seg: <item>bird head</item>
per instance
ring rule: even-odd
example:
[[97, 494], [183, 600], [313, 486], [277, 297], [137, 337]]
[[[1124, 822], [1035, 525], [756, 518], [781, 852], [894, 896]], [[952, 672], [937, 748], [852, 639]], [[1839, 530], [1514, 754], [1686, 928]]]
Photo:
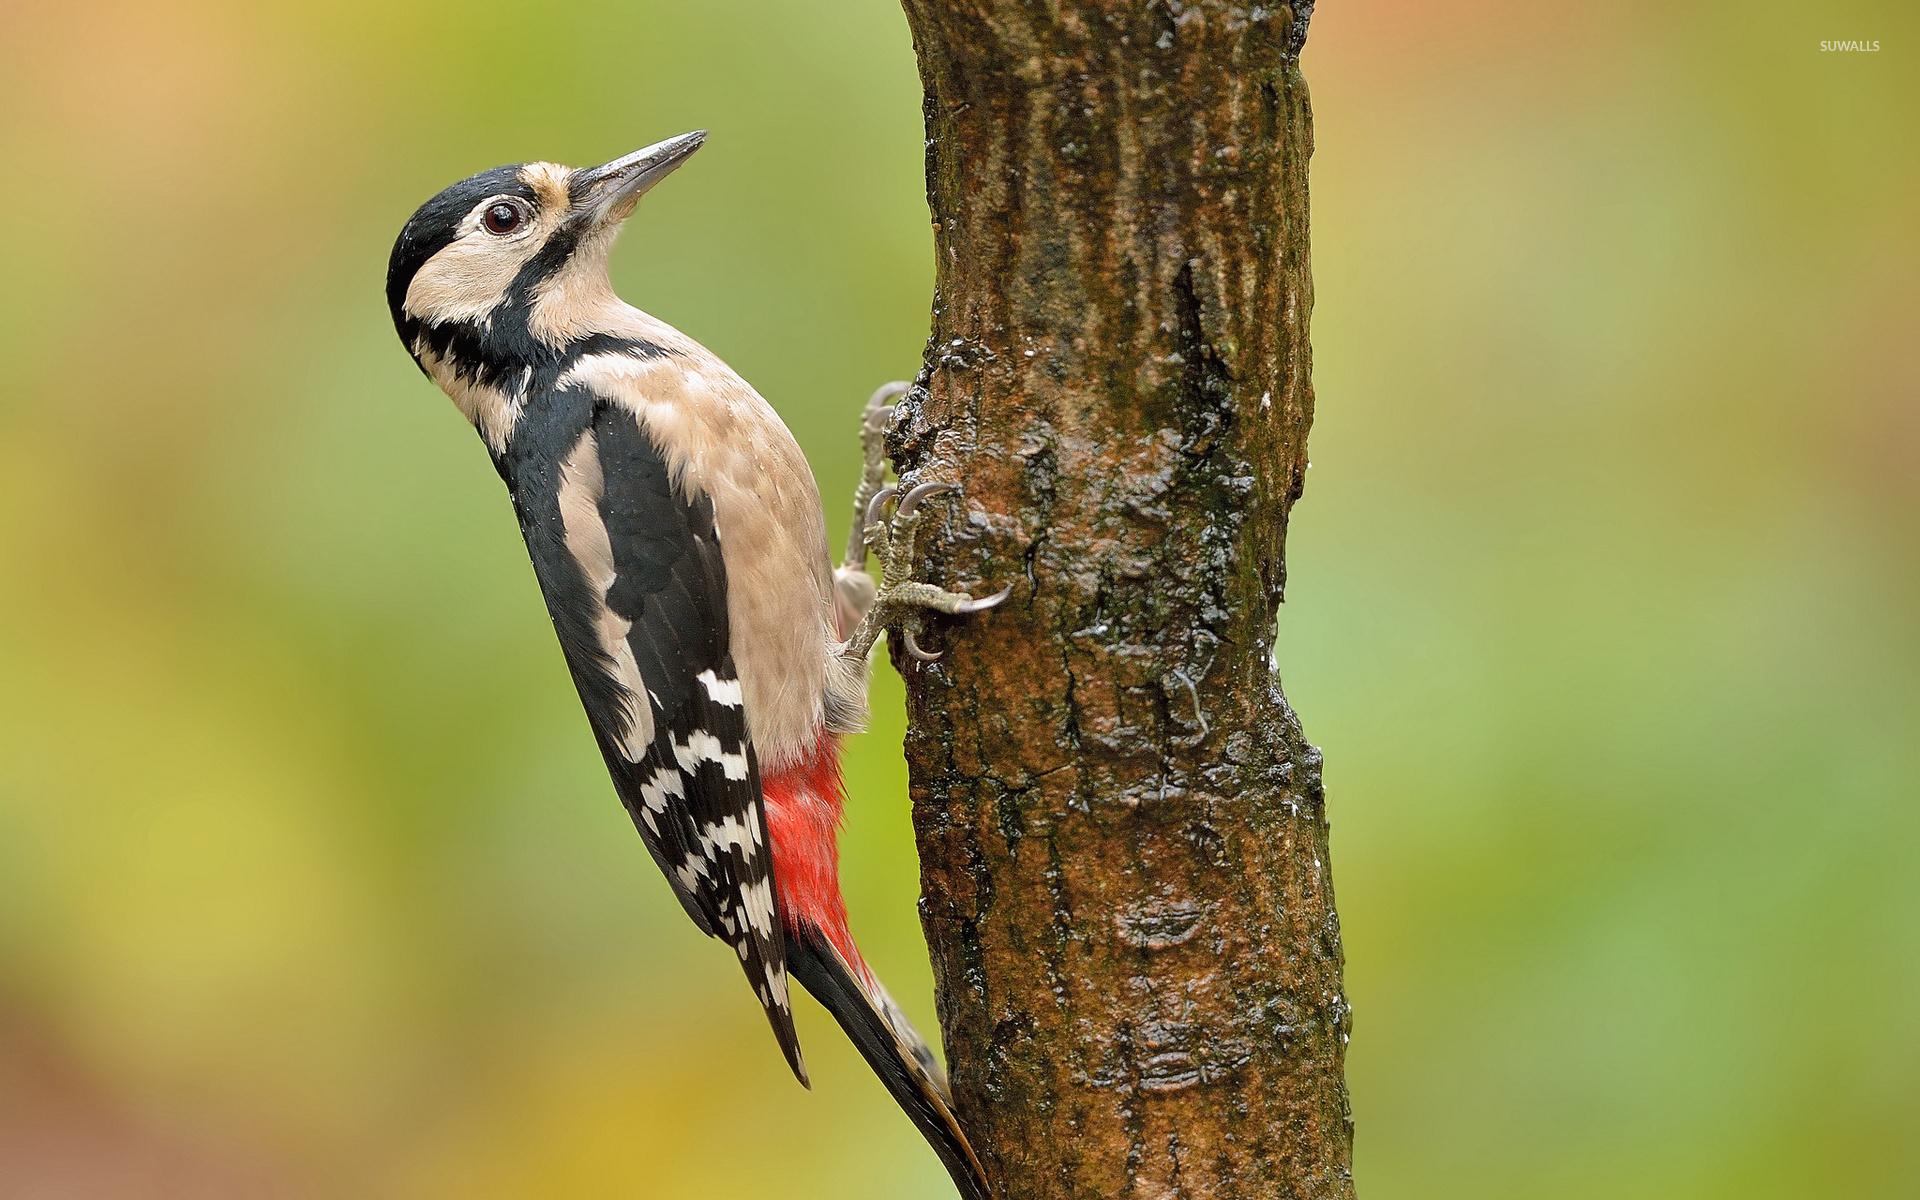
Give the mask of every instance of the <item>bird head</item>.
[[705, 142], [705, 132], [694, 130], [595, 167], [575, 170], [546, 161], [499, 167], [457, 182], [423, 204], [403, 227], [390, 257], [387, 292], [396, 331], [424, 370], [437, 358], [466, 374], [487, 374], [488, 368], [537, 363], [588, 332], [596, 305], [613, 300], [606, 267], [613, 240], [641, 196], [693, 154]]

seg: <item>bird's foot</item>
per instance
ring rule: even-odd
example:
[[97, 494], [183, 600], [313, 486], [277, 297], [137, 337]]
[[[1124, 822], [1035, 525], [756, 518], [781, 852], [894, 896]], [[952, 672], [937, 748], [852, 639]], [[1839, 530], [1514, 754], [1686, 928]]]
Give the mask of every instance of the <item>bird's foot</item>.
[[896, 380], [877, 389], [865, 404], [859, 432], [863, 455], [862, 475], [855, 494], [847, 548], [843, 561], [834, 574], [836, 621], [840, 637], [851, 637], [873, 606], [879, 587], [865, 568], [870, 549], [866, 532], [868, 513], [876, 496], [885, 488], [887, 469], [886, 434], [893, 415], [895, 402], [909, 390], [910, 384]]
[[[995, 607], [1010, 597], [1012, 586], [992, 595], [978, 598], [911, 578], [915, 537], [924, 515], [921, 505], [930, 496], [959, 490], [955, 484], [923, 483], [900, 495], [896, 487], [886, 486], [873, 493], [861, 517], [862, 567], [867, 550], [880, 557], [883, 576], [871, 602], [848, 637], [842, 652], [863, 661], [882, 630], [898, 625], [903, 647], [915, 661], [933, 662], [942, 656], [921, 649], [916, 638], [919, 616], [926, 611], [969, 616]], [[899, 500], [890, 518], [885, 515], [886, 505], [899, 494]]]
[[902, 380], [882, 385], [871, 395], [863, 411], [860, 429], [860, 439], [863, 455], [862, 477], [856, 489], [847, 552], [842, 565], [844, 569], [863, 571], [870, 548], [865, 534], [873, 499], [884, 489], [888, 467], [886, 436], [894, 411], [894, 404], [910, 390], [910, 385]]

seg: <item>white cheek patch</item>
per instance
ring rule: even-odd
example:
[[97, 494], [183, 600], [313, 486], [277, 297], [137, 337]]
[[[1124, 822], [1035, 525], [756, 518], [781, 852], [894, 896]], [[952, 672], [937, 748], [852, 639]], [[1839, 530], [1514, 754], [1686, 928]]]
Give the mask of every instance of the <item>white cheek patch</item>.
[[418, 270], [409, 285], [403, 307], [410, 317], [435, 324], [457, 321], [484, 321], [504, 298], [513, 281], [538, 248], [541, 240], [532, 235], [511, 241], [496, 239], [478, 231], [470, 232], [437, 252]]
[[[566, 206], [564, 176], [541, 175], [529, 181], [540, 201], [525, 231], [509, 238], [490, 235], [481, 226], [481, 213], [498, 198], [484, 200], [460, 222], [453, 241], [425, 261], [411, 280], [402, 306], [407, 315], [424, 322], [485, 321], [503, 299], [516, 277], [546, 242], [563, 219]], [[533, 164], [544, 169], [551, 164]]]

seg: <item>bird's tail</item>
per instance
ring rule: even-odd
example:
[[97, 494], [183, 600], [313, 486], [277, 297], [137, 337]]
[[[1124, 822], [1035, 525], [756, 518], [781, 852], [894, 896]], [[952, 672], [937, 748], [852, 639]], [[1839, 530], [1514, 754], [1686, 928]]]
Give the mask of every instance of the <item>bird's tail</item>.
[[851, 934], [838, 879], [837, 833], [844, 804], [844, 787], [839, 770], [837, 739], [824, 735], [812, 755], [763, 779], [772, 862], [789, 971], [831, 1013], [886, 1088], [948, 1168], [964, 1200], [991, 1200], [979, 1161], [954, 1116], [948, 1084], [932, 1052], [863, 961]]
[[818, 926], [803, 920], [788, 927], [788, 960], [791, 973], [830, 1012], [898, 1104], [939, 1156], [965, 1200], [991, 1200], [983, 1169], [953, 1113], [948, 1082], [929, 1046], [863, 963], [849, 961]]

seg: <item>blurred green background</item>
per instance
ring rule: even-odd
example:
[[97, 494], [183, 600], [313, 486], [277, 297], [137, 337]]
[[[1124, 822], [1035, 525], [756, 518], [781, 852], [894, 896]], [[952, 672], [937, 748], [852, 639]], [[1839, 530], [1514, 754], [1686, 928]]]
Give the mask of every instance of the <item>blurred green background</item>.
[[[611, 795], [560, 664], [503, 494], [476, 439], [399, 349], [380, 290], [389, 242], [414, 205], [452, 179], [505, 160], [593, 162], [692, 126], [714, 130], [709, 149], [643, 206], [615, 263], [625, 294], [715, 347], [783, 410], [818, 467], [838, 541], [858, 407], [873, 384], [916, 370], [931, 285], [917, 80], [904, 21], [891, 0], [798, 4], [21, 4], [0, 5], [0, 129], [7, 195], [0, 345], [0, 1193], [9, 1196], [946, 1197], [941, 1171], [814, 1005], [799, 1014], [817, 1090], [795, 1088], [733, 966], [684, 922]], [[1363, 1196], [1912, 1196], [1920, 1186], [1920, 470], [1915, 271], [1920, 262], [1920, 17], [1900, 2], [1555, 5], [1324, 3], [1305, 59], [1315, 107], [1316, 468], [1295, 518], [1279, 656], [1286, 688], [1325, 752], [1356, 1029], [1350, 1062]], [[846, 886], [869, 957], [930, 1024], [893, 679], [881, 673], [876, 732], [855, 750]], [[1820, 53], [1838, 38], [1880, 38], [1880, 54]]]

